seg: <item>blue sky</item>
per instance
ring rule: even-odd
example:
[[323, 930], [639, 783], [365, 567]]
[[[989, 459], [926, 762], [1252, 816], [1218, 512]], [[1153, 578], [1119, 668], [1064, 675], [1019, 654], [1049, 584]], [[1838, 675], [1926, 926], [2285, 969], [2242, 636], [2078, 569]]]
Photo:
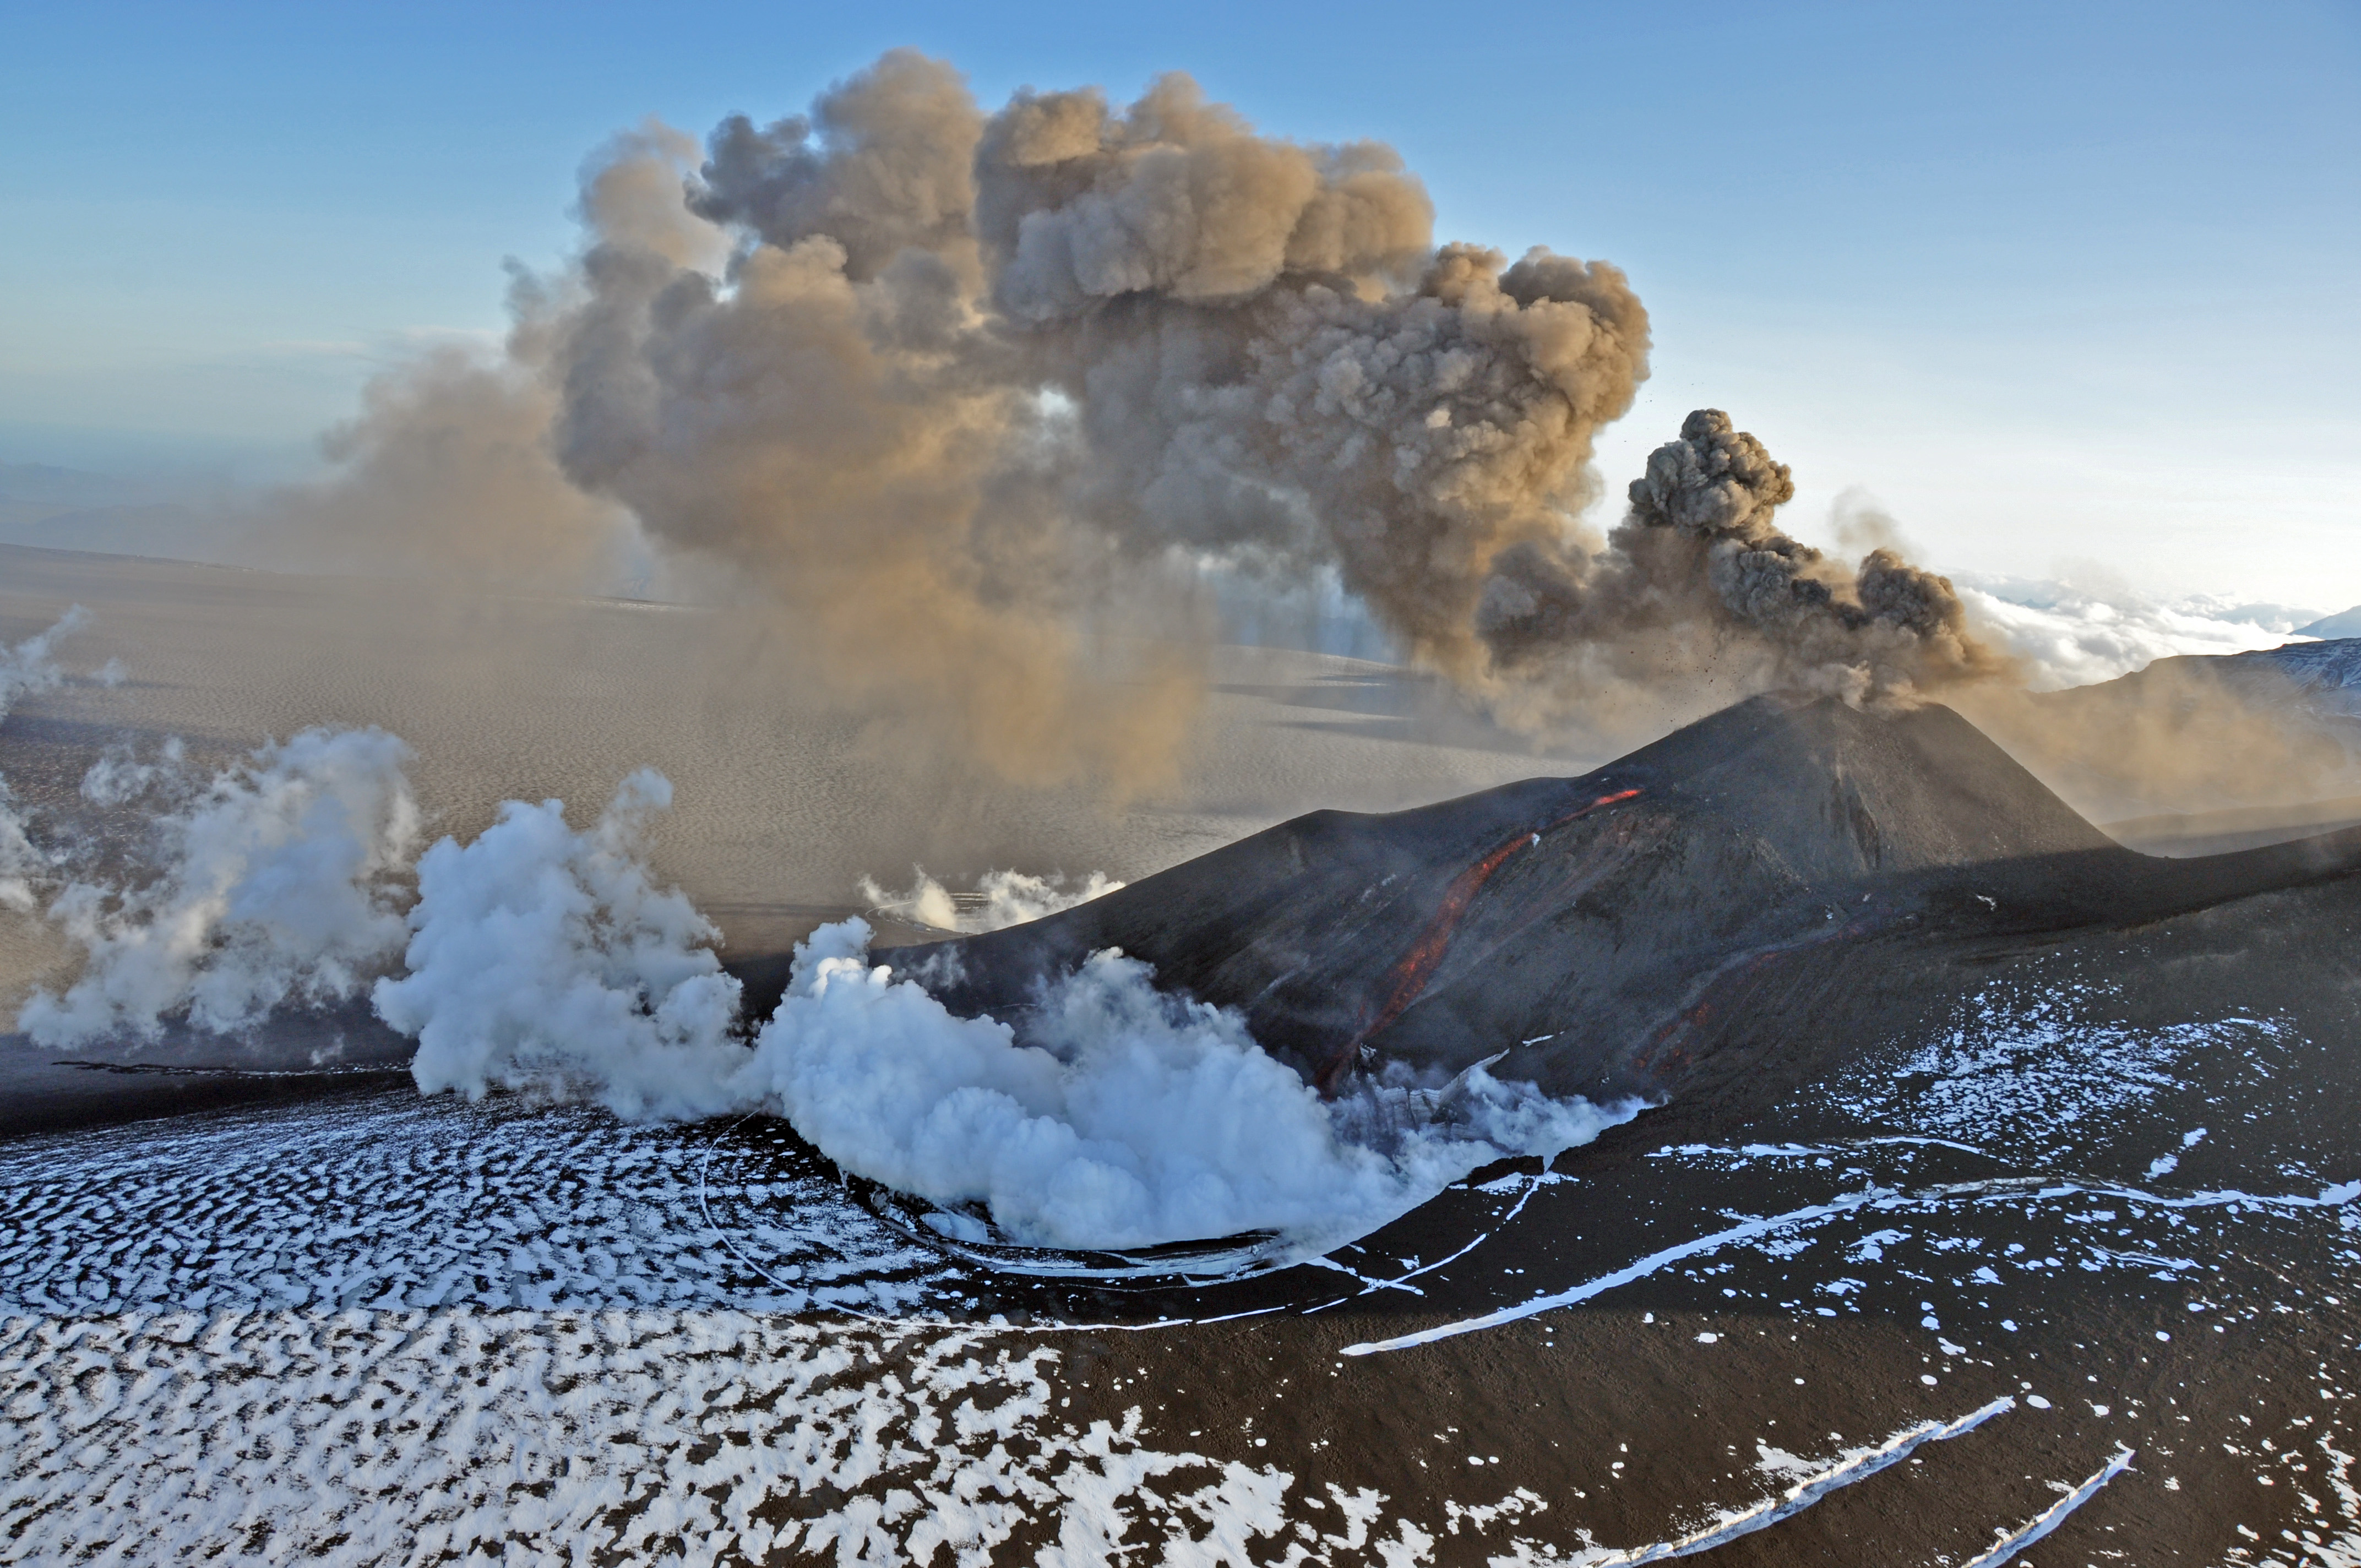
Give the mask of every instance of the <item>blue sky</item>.
[[1830, 503], [1851, 488], [1884, 506], [1934, 565], [2342, 607], [2361, 599], [2361, 7], [2352, 4], [1429, 7], [1284, 4], [1131, 7], [946, 5], [38, 5], [5, 0], [0, 126], [0, 458], [100, 466], [236, 460], [251, 474], [296, 459], [375, 368], [439, 334], [499, 331], [504, 257], [548, 265], [570, 245], [573, 178], [587, 151], [650, 114], [700, 135], [726, 112], [782, 115], [890, 46], [910, 43], [960, 63], [987, 104], [1018, 86], [1098, 82], [1126, 97], [1159, 70], [1185, 69], [1272, 133], [1314, 140], [1375, 137], [1399, 147], [1435, 196], [1439, 236], [1606, 257], [1628, 269], [1656, 320], [1656, 378], [1601, 455], [1615, 480], [1701, 403], [1727, 407], [1798, 472], [1793, 529], [1826, 540]]

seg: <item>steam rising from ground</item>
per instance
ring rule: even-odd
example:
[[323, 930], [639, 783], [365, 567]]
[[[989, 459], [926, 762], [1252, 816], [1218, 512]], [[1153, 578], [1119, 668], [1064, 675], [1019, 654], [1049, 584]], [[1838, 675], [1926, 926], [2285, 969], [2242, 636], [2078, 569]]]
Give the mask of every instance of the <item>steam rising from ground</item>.
[[[54, 687], [64, 677], [53, 657], [54, 643], [82, 622], [84, 615], [78, 605], [48, 629], [10, 647], [0, 647], [0, 720], [21, 696]], [[5, 777], [0, 779], [0, 908], [28, 912], [36, 906], [34, 882], [46, 869], [45, 858], [35, 849]]]
[[467, 846], [444, 838], [421, 859], [404, 975], [377, 981], [373, 1004], [390, 1026], [420, 1041], [412, 1071], [423, 1092], [458, 1088], [475, 1098], [492, 1087], [598, 1099], [624, 1116], [703, 1116], [733, 1108], [738, 1100], [722, 1086], [745, 1054], [731, 1038], [738, 1021], [739, 982], [719, 971], [717, 931], [677, 890], [654, 886], [643, 860], [647, 826], [671, 802], [671, 784], [650, 769], [626, 778], [612, 803], [587, 833], [566, 825], [561, 802], [507, 803], [495, 824]]
[[1204, 573], [1268, 583], [1284, 597], [1333, 579], [1366, 605], [1404, 651], [1519, 718], [1546, 725], [1617, 682], [1799, 682], [1876, 701], [1984, 676], [2000, 663], [1968, 634], [1949, 586], [1883, 550], [1843, 567], [1776, 529], [1788, 472], [1718, 411], [1697, 412], [1631, 488], [1630, 515], [1603, 541], [1577, 520], [1603, 488], [1590, 463], [1597, 428], [1626, 412], [1647, 369], [1649, 319], [1622, 273], [1608, 262], [1434, 242], [1426, 190], [1383, 144], [1302, 145], [1268, 137], [1177, 73], [1120, 108], [1097, 90], [1022, 93], [986, 115], [949, 64], [896, 49], [784, 121], [725, 120], [704, 147], [655, 124], [614, 140], [585, 176], [580, 259], [559, 276], [518, 278], [506, 358], [474, 366], [445, 354], [377, 389], [363, 420], [338, 436], [344, 477], [288, 499], [273, 526], [321, 529], [349, 554], [500, 575], [539, 562], [577, 576], [626, 520], [677, 559], [717, 561], [768, 595], [802, 672], [837, 694], [1019, 781], [1100, 778], [1121, 789], [1159, 776], [1195, 709]]
[[[788, 991], [769, 1021], [741, 1020], [740, 982], [719, 969], [717, 928], [647, 868], [648, 835], [673, 792], [652, 769], [631, 774], [588, 828], [571, 828], [560, 802], [510, 803], [472, 843], [445, 837], [412, 863], [420, 819], [404, 774], [409, 749], [384, 731], [308, 729], [198, 782], [170, 751], [154, 763], [109, 753], [83, 779], [84, 798], [108, 805], [150, 800], [149, 841], [124, 882], [65, 881], [48, 873], [68, 857], [25, 843], [27, 905], [37, 883], [52, 893], [47, 913], [87, 954], [82, 975], [60, 994], [36, 993], [18, 1025], [49, 1047], [159, 1033], [168, 1017], [218, 1036], [247, 1030], [276, 1008], [346, 1003], [366, 989], [384, 1023], [418, 1042], [411, 1070], [422, 1091], [595, 1100], [631, 1119], [777, 1113], [847, 1169], [944, 1206], [943, 1226], [980, 1240], [985, 1212], [1004, 1238], [1059, 1247], [1104, 1248], [1276, 1231], [1298, 1245], [1346, 1240], [1409, 1209], [1483, 1162], [1583, 1143], [1621, 1115], [1468, 1073], [1406, 1120], [1401, 1092], [1331, 1104], [1257, 1047], [1235, 1015], [1155, 991], [1147, 966], [1105, 951], [1041, 995], [1023, 1042], [1005, 1022], [954, 1016], [919, 984], [865, 959], [871, 928], [858, 918], [822, 927], [797, 951]], [[996, 872], [969, 910], [923, 874], [911, 904], [944, 925], [1010, 923], [1111, 889], [1102, 875], [1080, 883]], [[11, 691], [60, 678], [38, 638], [10, 653]]]
[[873, 910], [941, 930], [980, 934], [1038, 919], [1118, 890], [1126, 884], [1095, 871], [1070, 889], [1065, 875], [1036, 876], [1011, 870], [989, 872], [980, 878], [972, 894], [956, 894], [919, 868], [914, 868], [916, 881], [907, 892], [891, 893], [871, 877], [861, 878], [858, 890]]
[[126, 784], [123, 763], [103, 759], [85, 782], [85, 794], [154, 787], [183, 797], [153, 819], [150, 875], [121, 885], [72, 881], [51, 902], [49, 914], [88, 954], [83, 972], [61, 995], [38, 992], [20, 1011], [19, 1026], [42, 1045], [60, 1045], [111, 1033], [157, 1034], [167, 1014], [183, 1014], [197, 1026], [219, 1034], [243, 1029], [290, 1002], [319, 1006], [348, 1000], [399, 950], [403, 928], [394, 883], [414, 851], [420, 817], [402, 771], [409, 751], [401, 740], [378, 729], [335, 731], [314, 729], [264, 747], [200, 787], [147, 767]]
[[412, 1070], [422, 1089], [480, 1095], [495, 1088], [595, 1098], [629, 1117], [701, 1117], [732, 1111], [777, 1113], [846, 1169], [943, 1205], [980, 1205], [1011, 1239], [1061, 1247], [1131, 1246], [1264, 1230], [1350, 1236], [1404, 1211], [1478, 1165], [1510, 1153], [1548, 1153], [1587, 1140], [1621, 1115], [1469, 1074], [1446, 1121], [1411, 1129], [1385, 1153], [1346, 1136], [1367, 1108], [1332, 1105], [1257, 1046], [1235, 1015], [1156, 992], [1145, 964], [1104, 952], [1044, 994], [1025, 1043], [998, 1020], [955, 1017], [919, 984], [865, 959], [871, 927], [858, 918], [823, 927], [798, 948], [788, 991], [749, 1049], [738, 1039], [738, 983], [719, 970], [714, 931], [677, 892], [655, 888], [644, 866], [644, 832], [670, 795], [661, 776], [640, 773], [587, 833], [568, 828], [557, 803], [513, 805], [472, 845], [444, 839], [422, 859], [406, 975], [377, 985], [379, 1015], [421, 1043]]
[[1022, 1045], [1005, 1023], [953, 1017], [917, 984], [865, 961], [868, 927], [857, 919], [820, 929], [799, 951], [792, 984], [741, 1080], [848, 1169], [942, 1204], [983, 1204], [1001, 1231], [1019, 1241], [1065, 1247], [1131, 1246], [1265, 1231], [1347, 1239], [1402, 1212], [1481, 1164], [1511, 1154], [1549, 1154], [1586, 1141], [1631, 1113], [1545, 1100], [1526, 1086], [1499, 1085], [1477, 1069], [1459, 1086], [1458, 1120], [1412, 1128], [1387, 1153], [1345, 1138], [1356, 1107], [1326, 1105], [1308, 1084], [1260, 1049], [1234, 1014], [1156, 992], [1148, 967], [1110, 949], [1046, 992]]

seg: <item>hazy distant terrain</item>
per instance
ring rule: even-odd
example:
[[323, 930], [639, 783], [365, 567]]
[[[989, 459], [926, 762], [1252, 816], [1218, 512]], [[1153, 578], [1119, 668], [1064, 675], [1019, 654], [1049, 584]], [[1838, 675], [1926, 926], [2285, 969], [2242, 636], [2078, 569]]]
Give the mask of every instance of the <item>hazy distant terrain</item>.
[[2115, 680], [1969, 709], [2088, 815], [2120, 827], [2126, 842], [2159, 853], [2206, 853], [2268, 842], [2342, 825], [2356, 816], [2350, 798], [2361, 791], [2361, 640], [2339, 638], [2231, 654], [2161, 658]]
[[187, 560], [221, 559], [235, 535], [233, 526], [189, 503], [175, 487], [126, 480], [49, 465], [0, 462], [0, 543], [60, 550], [86, 551]]
[[[88, 673], [119, 661], [120, 685], [83, 679], [23, 703], [0, 729], [0, 773], [35, 813], [86, 813], [76, 791], [86, 768], [112, 745], [151, 754], [170, 736], [184, 740], [193, 762], [214, 764], [309, 725], [379, 725], [408, 740], [432, 832], [473, 836], [503, 799], [564, 798], [587, 819], [632, 769], [653, 764], [674, 780], [676, 804], [659, 832], [658, 861], [739, 944], [773, 945], [857, 905], [862, 874], [898, 888], [918, 863], [937, 876], [967, 878], [993, 867], [1136, 878], [1315, 805], [1386, 810], [1566, 766], [1477, 718], [1425, 680], [1388, 665], [1279, 650], [1215, 649], [1198, 739], [1182, 774], [1130, 801], [1087, 788], [1024, 792], [980, 776], [889, 726], [815, 704], [767, 641], [760, 620], [681, 607], [460, 593], [379, 581], [313, 577], [0, 546], [0, 639], [21, 640], [79, 602], [92, 620], [62, 650], [67, 665]], [[36, 968], [60, 956], [16, 916], [0, 913], [9, 940], [5, 987], [19, 994]]]

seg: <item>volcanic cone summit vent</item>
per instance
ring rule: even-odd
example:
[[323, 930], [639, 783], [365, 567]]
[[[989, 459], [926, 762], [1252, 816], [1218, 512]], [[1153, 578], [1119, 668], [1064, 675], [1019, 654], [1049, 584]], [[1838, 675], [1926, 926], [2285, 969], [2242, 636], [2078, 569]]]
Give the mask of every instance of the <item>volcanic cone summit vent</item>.
[[1618, 762], [1598, 774], [1648, 784], [1694, 822], [1757, 839], [1806, 882], [2107, 848], [2113, 842], [1980, 731], [1949, 708], [1931, 705], [1898, 714], [1864, 713], [1832, 698], [1802, 700], [1773, 695], [1752, 699], [1705, 718]]

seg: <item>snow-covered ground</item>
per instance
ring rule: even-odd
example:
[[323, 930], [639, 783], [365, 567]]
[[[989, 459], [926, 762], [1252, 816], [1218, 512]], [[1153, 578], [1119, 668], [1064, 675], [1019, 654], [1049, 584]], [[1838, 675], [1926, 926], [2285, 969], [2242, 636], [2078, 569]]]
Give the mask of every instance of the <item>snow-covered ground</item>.
[[[1938, 1449], [1981, 1465], [2075, 1417], [2066, 1453], [1989, 1519], [1986, 1541], [2032, 1540], [2114, 1487], [2176, 1488], [2222, 1442], [2258, 1497], [2306, 1510], [2324, 1563], [2360, 1550], [2349, 1354], [2323, 1354], [2289, 1424], [2235, 1428], [2114, 1361], [2056, 1366], [2015, 1348], [2089, 1280], [2168, 1325], [2136, 1338], [2158, 1354], [2268, 1348], [2299, 1324], [2330, 1334], [2361, 1290], [2361, 1169], [2300, 1127], [2321, 1047], [2282, 1019], [2228, 1015], [2157, 1033], [2092, 1023], [2093, 997], [1994, 990], [1913, 1054], [1798, 1102], [1796, 1141], [1663, 1147], [1626, 1181], [1529, 1167], [1449, 1193], [1417, 1223], [1276, 1278], [1188, 1294], [1186, 1310], [1110, 1321], [999, 1319], [991, 1274], [916, 1234], [769, 1121], [631, 1127], [594, 1108], [380, 1094], [8, 1144], [0, 1163], [0, 1562], [162, 1561], [223, 1548], [273, 1561], [1005, 1562], [1651, 1562], [1775, 1528], [1893, 1467], [1912, 1475]], [[1382, 1391], [1411, 1359], [1524, 1332], [1488, 1354], [1548, 1354], [1556, 1322], [1646, 1290], [1724, 1303], [1728, 1317], [1631, 1315], [1633, 1354], [1692, 1361], [1704, 1390], [1772, 1324], [1831, 1332], [1924, 1318], [1882, 1418], [1797, 1385], [1771, 1420], [1650, 1538], [1592, 1531], [1625, 1461], [1607, 1434], [1554, 1431], [1607, 1479], [1536, 1488], [1472, 1440], [1461, 1473], [1440, 1479], [1403, 1453], [1387, 1486], [1327, 1480], [1333, 1425], [1290, 1416], [1290, 1381], [1360, 1374]], [[1334, 1350], [1236, 1375], [1246, 1427], [1192, 1426], [1153, 1352], [1214, 1327], [1255, 1325], [1271, 1345], [1325, 1332]], [[1404, 1333], [1354, 1343], [1338, 1305], [1415, 1295], [1454, 1310]], [[2334, 1259], [2325, 1277], [2273, 1275], [2294, 1255]]]

